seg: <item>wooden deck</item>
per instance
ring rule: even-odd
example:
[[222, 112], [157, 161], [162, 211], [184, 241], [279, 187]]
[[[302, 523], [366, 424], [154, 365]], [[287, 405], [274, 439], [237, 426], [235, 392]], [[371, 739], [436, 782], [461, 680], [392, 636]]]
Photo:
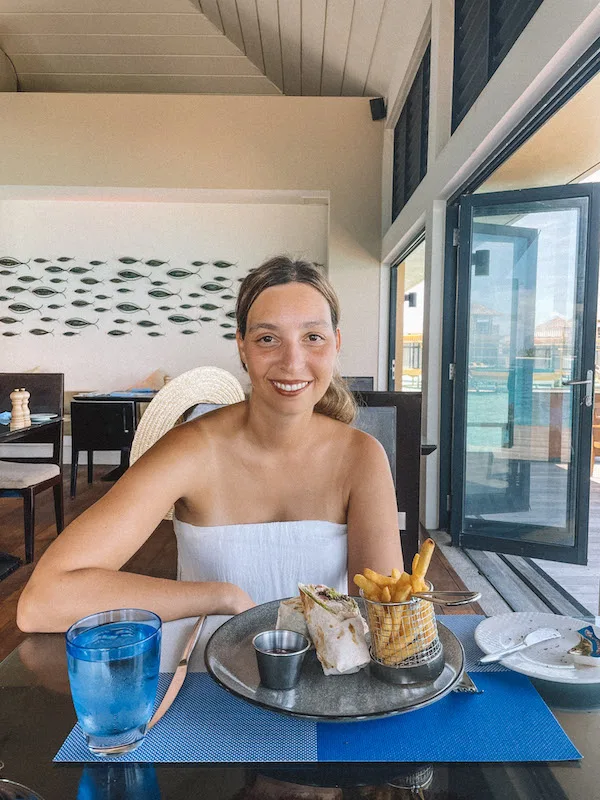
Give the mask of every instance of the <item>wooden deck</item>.
[[[122, 569], [132, 572], [173, 579], [176, 575], [176, 542], [171, 522], [163, 521], [140, 549]], [[16, 608], [19, 596], [35, 565], [20, 566], [20, 568], [0, 582], [0, 661], [27, 637], [16, 627]], [[20, 557], [24, 557], [22, 504], [19, 500], [3, 499], [0, 503], [0, 549], [13, 553]], [[98, 466], [95, 470], [95, 482], [88, 487], [85, 474], [86, 467], [80, 468], [77, 499], [65, 499], [65, 523], [69, 523], [102, 496], [113, 485], [99, 480], [113, 466]], [[36, 509], [36, 530], [35, 551], [36, 562], [56, 536], [51, 492], [45, 492], [37, 496]], [[438, 590], [462, 589], [466, 588], [440, 552], [436, 549], [428, 575]], [[454, 613], [483, 613], [478, 605], [469, 606], [453, 609]]]
[[588, 536], [588, 566], [581, 566], [541, 560], [535, 560], [547, 573], [594, 615], [600, 615], [600, 462], [596, 462], [590, 484], [589, 529]]

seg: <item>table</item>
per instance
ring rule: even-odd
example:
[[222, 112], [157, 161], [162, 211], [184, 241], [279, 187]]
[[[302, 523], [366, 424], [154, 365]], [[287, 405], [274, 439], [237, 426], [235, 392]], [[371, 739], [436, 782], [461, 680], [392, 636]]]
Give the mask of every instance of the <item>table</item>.
[[[192, 765], [105, 765], [53, 764], [52, 759], [76, 721], [68, 686], [63, 635], [36, 634], [28, 638], [0, 664], [0, 726], [4, 767], [0, 775], [25, 784], [35, 790], [46, 800], [109, 798], [133, 800], [189, 800], [240, 800], [244, 797], [265, 798], [305, 796], [292, 793], [284, 795], [268, 793], [266, 784], [274, 780], [330, 786], [383, 785], [420, 767], [424, 781], [431, 780], [431, 787], [413, 796], [438, 800], [487, 800], [492, 797], [507, 800], [590, 800], [597, 797], [600, 778], [600, 712], [580, 713], [555, 712], [558, 720], [585, 757], [583, 761], [555, 764], [436, 764], [430, 765], [374, 764], [300, 765]], [[357, 789], [348, 789], [343, 793], [321, 795], [328, 800], [368, 797], [396, 800], [409, 797], [409, 793], [363, 794]], [[251, 786], [256, 780], [262, 788], [253, 795], [242, 794], [243, 787]], [[83, 788], [95, 782], [95, 793]], [[310, 794], [312, 800], [320, 795]]]
[[[72, 399], [76, 401], [124, 403], [132, 404], [134, 408], [134, 417], [136, 428], [140, 418], [139, 407], [140, 403], [149, 403], [155, 397], [158, 392], [154, 390], [142, 391], [138, 391], [134, 390], [128, 390], [109, 392], [90, 392], [74, 395]], [[118, 480], [124, 473], [129, 465], [129, 452], [121, 450], [120, 464], [101, 477], [102, 481], [112, 482]]]
[[[9, 424], [0, 423], [0, 444], [6, 444], [15, 442], [26, 443], [39, 443], [52, 444], [53, 448], [52, 458], [36, 459], [37, 462], [47, 462], [62, 465], [63, 439], [63, 417], [57, 417], [49, 421], [32, 424], [25, 428], [11, 430]], [[16, 556], [0, 551], [0, 581], [21, 565], [21, 560]], [[14, 458], [13, 461], [26, 460]]]

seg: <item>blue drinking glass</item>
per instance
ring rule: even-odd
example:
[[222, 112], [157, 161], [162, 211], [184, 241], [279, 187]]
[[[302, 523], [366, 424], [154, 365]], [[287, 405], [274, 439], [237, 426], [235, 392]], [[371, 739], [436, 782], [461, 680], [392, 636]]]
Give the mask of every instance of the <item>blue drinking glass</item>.
[[66, 633], [67, 664], [72, 697], [78, 719], [90, 750], [97, 755], [116, 755], [131, 751], [141, 744], [153, 712], [159, 676], [162, 619], [152, 612], [139, 609], [118, 609], [90, 615], [73, 624]]

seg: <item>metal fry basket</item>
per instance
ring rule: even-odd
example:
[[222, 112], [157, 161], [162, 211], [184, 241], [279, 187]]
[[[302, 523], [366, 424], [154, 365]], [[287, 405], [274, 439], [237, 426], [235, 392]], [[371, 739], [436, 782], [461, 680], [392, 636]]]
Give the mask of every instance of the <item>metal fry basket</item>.
[[444, 662], [443, 649], [438, 634], [434, 607], [431, 602], [418, 598], [412, 598], [406, 601], [385, 603], [367, 599], [360, 590], [365, 604], [370, 637], [371, 670], [377, 677], [392, 683], [421, 683], [434, 680], [443, 672]]

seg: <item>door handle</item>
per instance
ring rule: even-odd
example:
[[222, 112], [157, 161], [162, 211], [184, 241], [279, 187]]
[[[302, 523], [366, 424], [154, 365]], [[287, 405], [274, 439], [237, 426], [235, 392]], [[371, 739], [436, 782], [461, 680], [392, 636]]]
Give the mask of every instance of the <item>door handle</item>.
[[588, 370], [586, 374], [587, 376], [585, 380], [574, 380], [562, 381], [562, 386], [571, 386], [584, 385], [586, 386], [585, 399], [585, 405], [588, 407], [592, 406], [593, 402], [593, 394], [594, 374], [593, 370]]

